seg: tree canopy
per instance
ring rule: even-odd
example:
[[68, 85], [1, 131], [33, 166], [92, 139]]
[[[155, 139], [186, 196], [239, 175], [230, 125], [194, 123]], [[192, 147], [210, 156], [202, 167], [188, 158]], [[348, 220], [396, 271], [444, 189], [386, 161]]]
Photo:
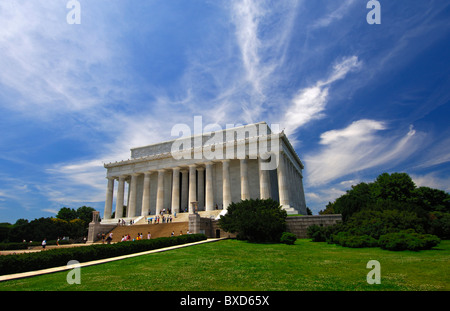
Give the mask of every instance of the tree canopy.
[[[427, 187], [417, 187], [409, 175], [405, 173], [383, 173], [377, 177], [373, 183], [360, 183], [353, 186], [343, 195], [327, 205], [324, 211], [319, 212], [319, 214], [328, 214], [333, 213], [342, 214], [343, 223], [327, 228], [312, 227], [308, 228], [310, 237], [317, 241], [327, 241], [340, 244], [344, 246], [361, 247], [373, 246], [380, 243], [388, 249], [412, 249], [416, 250], [433, 247], [440, 239], [450, 239], [450, 195], [444, 191]], [[404, 242], [397, 239], [404, 239]]]
[[88, 225], [92, 218], [92, 212], [96, 210], [91, 207], [83, 206], [76, 209], [64, 207], [59, 210], [55, 217], [51, 217], [45, 218], [43, 217], [29, 221], [26, 219], [18, 219], [15, 224], [8, 227], [2, 231], [1, 239], [0, 241], [20, 242], [24, 240], [29, 241], [37, 241], [46, 238], [50, 240], [55, 240], [59, 237], [61, 238], [65, 236], [75, 239], [80, 238], [87, 235]]
[[320, 211], [319, 214], [327, 214], [331, 213], [342, 214], [344, 222], [348, 220], [351, 215], [364, 209], [384, 209], [390, 207], [397, 208], [401, 205], [407, 209], [415, 209], [416, 213], [420, 209], [427, 212], [442, 212], [446, 213], [450, 212], [450, 195], [444, 191], [427, 187], [421, 187], [417, 188], [409, 175], [405, 173], [383, 173], [377, 177], [375, 181], [371, 183], [360, 183], [351, 187], [346, 193], [337, 199], [333, 203], [329, 203], [324, 211]]

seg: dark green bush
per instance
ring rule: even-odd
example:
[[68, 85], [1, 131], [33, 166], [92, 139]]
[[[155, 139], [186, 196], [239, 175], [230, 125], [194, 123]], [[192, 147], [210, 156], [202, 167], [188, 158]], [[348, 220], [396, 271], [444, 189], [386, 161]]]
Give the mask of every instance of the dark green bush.
[[341, 246], [355, 248], [370, 247], [374, 247], [378, 246], [378, 242], [372, 237], [368, 235], [354, 235], [347, 232], [340, 232], [336, 234], [333, 234], [331, 237], [330, 242], [341, 245]]
[[326, 234], [325, 227], [320, 226], [316, 225], [312, 225], [307, 228], [307, 237], [312, 239], [313, 242], [325, 242], [326, 240]]
[[430, 226], [429, 233], [437, 236], [442, 239], [450, 239], [450, 213], [435, 212], [430, 214]]
[[[41, 246], [42, 242], [36, 241], [34, 242], [18, 242], [4, 243], [0, 243], [0, 250], [18, 250], [29, 249], [27, 248], [32, 247]], [[57, 245], [57, 241], [55, 240], [50, 240], [52, 241], [47, 241], [47, 245]], [[59, 245], [69, 244], [70, 242], [66, 240], [59, 240]]]
[[0, 256], [0, 275], [24, 272], [44, 269], [54, 267], [67, 265], [67, 261], [76, 260], [80, 262], [84, 262], [124, 255], [151, 250], [171, 246], [200, 241], [208, 238], [203, 234], [193, 234], [191, 235], [184, 235], [172, 237], [166, 237], [148, 240], [132, 241], [122, 242], [114, 244], [99, 244], [81, 247], [53, 249], [44, 251], [37, 253], [29, 253], [13, 255]]
[[378, 242], [379, 246], [384, 249], [396, 251], [407, 250], [416, 251], [430, 249], [440, 243], [440, 240], [437, 236], [428, 234], [421, 234], [414, 232], [411, 230], [408, 230], [395, 233], [391, 233], [381, 236]]
[[286, 211], [282, 209], [279, 203], [269, 198], [270, 199], [255, 199], [243, 200], [237, 203], [231, 203], [227, 209], [227, 214], [220, 217], [218, 224], [224, 231], [237, 234], [237, 239], [247, 240], [251, 242], [279, 242], [282, 234], [286, 229]]
[[288, 232], [283, 232], [283, 233], [280, 239], [280, 242], [289, 245], [293, 245], [295, 242], [297, 238], [295, 234]]
[[0, 243], [0, 250], [21, 250], [26, 249], [29, 247], [29, 243], [18, 242], [16, 243]]

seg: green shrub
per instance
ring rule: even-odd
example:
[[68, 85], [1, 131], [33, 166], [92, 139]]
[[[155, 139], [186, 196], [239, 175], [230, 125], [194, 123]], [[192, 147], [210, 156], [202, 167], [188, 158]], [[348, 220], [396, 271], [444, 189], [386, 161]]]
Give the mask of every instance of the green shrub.
[[340, 232], [336, 234], [332, 234], [330, 242], [341, 245], [341, 246], [355, 248], [370, 247], [374, 247], [378, 246], [378, 242], [372, 237], [368, 235], [354, 235], [350, 233], [346, 232]]
[[437, 236], [442, 239], [450, 239], [450, 213], [447, 213], [435, 212], [430, 214], [430, 228], [429, 233]]
[[191, 235], [184, 235], [172, 237], [165, 237], [148, 240], [132, 241], [122, 242], [114, 244], [96, 244], [82, 247], [53, 249], [44, 251], [37, 253], [27, 253], [15, 255], [0, 256], [0, 275], [31, 271], [66, 265], [69, 260], [76, 260], [80, 262], [84, 262], [101, 259], [141, 252], [176, 245], [178, 245], [208, 239], [204, 234], [193, 234]]
[[326, 240], [326, 234], [325, 227], [320, 226], [316, 225], [312, 225], [307, 228], [307, 237], [312, 239], [313, 242], [325, 242]]
[[391, 233], [381, 236], [378, 242], [379, 246], [384, 249], [396, 251], [407, 250], [416, 251], [430, 249], [440, 243], [440, 240], [437, 236], [428, 234], [421, 234], [414, 232], [411, 230], [408, 230], [395, 233]]
[[280, 242], [289, 245], [293, 245], [295, 242], [297, 238], [295, 234], [288, 232], [283, 232], [283, 233], [280, 239]]
[[27, 249], [29, 245], [28, 243], [19, 242], [15, 243], [15, 242], [13, 243], [0, 243], [0, 250], [20, 250]]
[[279, 203], [269, 198], [270, 199], [255, 199], [243, 200], [237, 203], [231, 203], [227, 209], [227, 214], [220, 217], [218, 224], [224, 231], [237, 234], [237, 239], [247, 240], [251, 242], [279, 242], [282, 234], [286, 228], [286, 211], [282, 209]]

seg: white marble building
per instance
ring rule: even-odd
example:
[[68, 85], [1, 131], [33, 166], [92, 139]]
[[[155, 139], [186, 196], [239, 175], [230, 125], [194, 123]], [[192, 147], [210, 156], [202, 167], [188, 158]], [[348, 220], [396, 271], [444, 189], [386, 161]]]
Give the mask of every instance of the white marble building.
[[[111, 223], [121, 219], [127, 220], [139, 217], [158, 214], [163, 210], [180, 213], [186, 209], [192, 213], [190, 202], [198, 201], [198, 211], [212, 211], [216, 209], [226, 209], [230, 203], [250, 198], [272, 198], [278, 201], [289, 214], [306, 214], [306, 206], [302, 180], [302, 171], [304, 166], [284, 133], [273, 133], [265, 121], [244, 126], [191, 136], [131, 149], [131, 159], [118, 162], [103, 164], [107, 171], [107, 186], [105, 206], [102, 223]], [[115, 220], [111, 217], [114, 206], [120, 212], [115, 214]], [[126, 205], [126, 215], [122, 215], [123, 205]]]

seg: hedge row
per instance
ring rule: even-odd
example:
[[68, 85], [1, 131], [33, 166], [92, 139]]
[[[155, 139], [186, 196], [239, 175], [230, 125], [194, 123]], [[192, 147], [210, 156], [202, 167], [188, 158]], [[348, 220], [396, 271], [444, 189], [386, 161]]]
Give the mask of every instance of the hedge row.
[[378, 243], [381, 248], [396, 251], [409, 250], [414, 251], [430, 249], [440, 243], [440, 240], [437, 236], [428, 234], [421, 234], [413, 232], [408, 232], [400, 232], [387, 234], [380, 237]]
[[388, 233], [380, 236], [378, 240], [371, 236], [366, 234], [356, 234], [344, 231], [334, 233], [332, 227], [322, 227], [314, 225], [307, 228], [308, 237], [312, 239], [315, 242], [327, 242], [331, 244], [337, 244], [346, 247], [356, 248], [369, 247], [376, 247], [378, 246], [383, 249], [395, 251], [407, 250], [416, 251], [430, 249], [440, 243], [440, 239], [436, 235], [418, 233], [413, 230], [414, 229], [402, 230], [398, 232]]
[[[36, 241], [34, 242], [18, 242], [4, 243], [0, 243], [0, 250], [22, 250], [27, 249], [30, 247], [41, 246], [42, 242]], [[57, 245], [57, 241], [55, 240], [49, 240], [48, 242], [47, 240], [47, 245]], [[60, 245], [69, 244], [70, 244], [70, 242], [66, 240], [60, 240], [59, 243]]]
[[10, 255], [0, 256], [0, 275], [2, 275], [32, 271], [67, 265], [70, 260], [76, 260], [81, 263], [96, 260], [119, 256], [172, 246], [184, 244], [208, 239], [204, 234], [193, 234], [191, 235], [184, 235], [172, 237], [164, 237], [148, 240], [132, 241], [122, 242], [114, 244], [97, 244], [89, 246], [70, 248], [53, 249], [36, 253], [27, 253], [15, 255]]

